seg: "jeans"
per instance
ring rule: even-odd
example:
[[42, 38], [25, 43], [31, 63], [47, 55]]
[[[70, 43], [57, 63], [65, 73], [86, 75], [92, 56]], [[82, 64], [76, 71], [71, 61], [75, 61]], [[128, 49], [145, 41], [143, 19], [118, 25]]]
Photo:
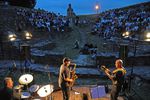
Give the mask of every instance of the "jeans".
[[63, 95], [63, 100], [69, 100], [70, 94], [70, 87], [69, 87], [65, 85], [61, 85], [61, 87]]
[[117, 100], [117, 98], [119, 94], [119, 93], [121, 90], [121, 86], [117, 85], [119, 86], [115, 85], [112, 85], [111, 94], [110, 93], [111, 97], [111, 100]]

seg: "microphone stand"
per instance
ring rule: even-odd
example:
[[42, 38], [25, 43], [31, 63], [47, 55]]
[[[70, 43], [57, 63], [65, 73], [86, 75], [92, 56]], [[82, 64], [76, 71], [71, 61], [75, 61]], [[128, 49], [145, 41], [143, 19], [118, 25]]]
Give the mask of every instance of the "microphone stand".
[[[130, 76], [129, 81], [129, 93], [131, 91], [131, 87], [133, 76], [133, 69], [135, 61], [135, 60], [133, 62], [132, 64]], [[136, 54], [136, 50], [137, 46], [136, 40], [134, 40], [134, 51], [133, 56], [134, 58], [135, 59]]]

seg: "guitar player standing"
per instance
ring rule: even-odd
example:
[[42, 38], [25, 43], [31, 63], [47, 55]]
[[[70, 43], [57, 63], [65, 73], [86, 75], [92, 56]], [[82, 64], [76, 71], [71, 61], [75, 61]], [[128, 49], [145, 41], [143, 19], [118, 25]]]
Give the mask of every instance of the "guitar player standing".
[[121, 90], [122, 86], [124, 82], [126, 71], [124, 67], [123, 66], [123, 61], [120, 59], [116, 60], [115, 63], [116, 69], [112, 72], [111, 73], [109, 69], [106, 69], [105, 71], [106, 75], [110, 78], [112, 82], [112, 87], [111, 92], [110, 96], [111, 94], [111, 100], [117, 100], [118, 95]]
[[58, 82], [59, 86], [62, 90], [63, 96], [63, 100], [69, 100], [70, 94], [70, 88], [69, 83], [73, 82], [73, 79], [70, 78], [70, 72], [69, 65], [71, 64], [71, 60], [69, 58], [65, 57], [63, 60], [63, 64], [60, 66], [59, 77]]

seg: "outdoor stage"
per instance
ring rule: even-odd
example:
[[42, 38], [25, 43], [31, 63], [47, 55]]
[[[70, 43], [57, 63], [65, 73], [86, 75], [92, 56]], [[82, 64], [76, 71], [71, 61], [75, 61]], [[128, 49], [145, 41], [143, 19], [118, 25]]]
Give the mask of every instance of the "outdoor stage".
[[[87, 86], [86, 85], [82, 86], [76, 86], [72, 88], [70, 95], [70, 100], [110, 100], [110, 94], [105, 92], [105, 87], [101, 85], [97, 86], [95, 85], [91, 85]], [[14, 94], [14, 97], [18, 97], [14, 99], [17, 100], [15, 99], [20, 100], [47, 100], [63, 100], [63, 96], [62, 92], [60, 88], [56, 89], [54, 89], [54, 91], [49, 92], [48, 93], [49, 89], [45, 87], [41, 92], [39, 96], [39, 90], [34, 92], [30, 92], [29, 90], [23, 91], [21, 89], [21, 95], [17, 94]], [[121, 98], [119, 95], [118, 100], [124, 100], [122, 96]], [[43, 97], [40, 97], [40, 95], [43, 95]], [[40, 87], [42, 87], [41, 85]]]
[[[109, 98], [110, 94], [106, 94], [105, 96], [98, 98], [92, 98], [91, 89], [93, 86], [82, 86], [80, 87], [73, 87], [73, 91], [71, 91], [71, 96], [70, 100], [111, 100]], [[57, 90], [59, 91], [55, 91], [50, 95], [52, 96], [52, 100], [63, 100], [62, 95], [62, 94], [61, 90]], [[125, 100], [121, 97], [119, 97], [118, 100]]]
[[[93, 86], [82, 86], [80, 87], [73, 87], [73, 90], [71, 91], [70, 100], [110, 100], [109, 95], [110, 97], [110, 94], [106, 94], [105, 96], [98, 98], [92, 98], [91, 89]], [[33, 99], [48, 100], [63, 100], [63, 98], [62, 94], [61, 89], [56, 89], [58, 90], [54, 90], [54, 92], [50, 93], [52, 94], [45, 98], [37, 98], [39, 97]], [[118, 100], [125, 100], [121, 97], [118, 97]]]

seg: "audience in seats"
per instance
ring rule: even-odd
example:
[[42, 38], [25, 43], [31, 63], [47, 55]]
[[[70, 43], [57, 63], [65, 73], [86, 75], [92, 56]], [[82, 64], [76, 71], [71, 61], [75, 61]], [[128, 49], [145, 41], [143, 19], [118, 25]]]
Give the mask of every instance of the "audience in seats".
[[20, 8], [16, 8], [17, 12], [17, 15], [23, 17], [27, 22], [28, 23], [32, 26], [38, 29], [44, 30], [42, 29], [44, 29], [50, 32], [54, 31], [57, 32], [61, 32], [68, 31], [69, 25], [69, 20], [65, 17], [60, 15], [56, 15], [55, 13], [42, 10], [38, 9], [38, 10]]
[[103, 37], [107, 39], [111, 39], [110, 38], [115, 36], [116, 37], [121, 37], [121, 34], [124, 32], [128, 31], [133, 34], [132, 35], [134, 38], [135, 36], [135, 35], [144, 33], [146, 30], [150, 30], [150, 14], [149, 5], [147, 4], [138, 4], [140, 5], [136, 5], [133, 7], [124, 8], [111, 10], [101, 13], [98, 20], [97, 20], [93, 26], [92, 31], [91, 33], [95, 35], [97, 34], [98, 36]]

